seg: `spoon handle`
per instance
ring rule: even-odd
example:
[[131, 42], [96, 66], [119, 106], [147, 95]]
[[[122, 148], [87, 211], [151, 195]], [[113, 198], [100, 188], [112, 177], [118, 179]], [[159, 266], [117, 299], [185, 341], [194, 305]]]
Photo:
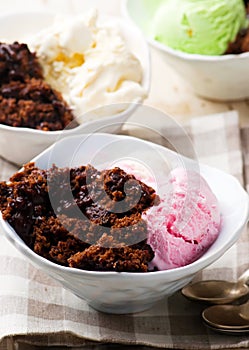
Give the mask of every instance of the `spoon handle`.
[[238, 282], [241, 284], [249, 284], [249, 269], [247, 270], [239, 277]]

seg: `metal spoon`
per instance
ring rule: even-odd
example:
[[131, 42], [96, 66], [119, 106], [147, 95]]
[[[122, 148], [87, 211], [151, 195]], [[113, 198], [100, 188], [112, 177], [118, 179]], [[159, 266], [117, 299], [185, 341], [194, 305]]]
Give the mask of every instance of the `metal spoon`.
[[213, 327], [207, 323], [206, 322], [206, 326], [212, 330], [219, 333], [231, 335], [239, 335], [248, 334], [249, 332], [249, 328], [243, 329], [236, 329], [232, 328], [226, 329], [215, 327]]
[[202, 313], [202, 317], [205, 322], [210, 326], [216, 328], [229, 331], [249, 331], [249, 301], [241, 305], [216, 305], [206, 308]]
[[182, 294], [187, 298], [191, 300], [198, 301], [204, 301], [213, 304], [226, 304], [234, 302], [236, 300], [249, 295], [249, 286], [245, 284], [249, 281], [249, 268], [241, 275], [236, 283], [220, 280], [213, 280], [201, 281], [187, 286], [182, 289]]

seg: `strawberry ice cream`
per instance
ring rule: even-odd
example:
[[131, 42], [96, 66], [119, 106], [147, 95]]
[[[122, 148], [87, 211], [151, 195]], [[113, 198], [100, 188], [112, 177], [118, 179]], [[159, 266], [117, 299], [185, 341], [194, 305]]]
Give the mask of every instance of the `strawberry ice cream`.
[[191, 263], [199, 258], [213, 243], [216, 239], [219, 233], [221, 224], [221, 217], [217, 199], [204, 179], [198, 173], [181, 168], [177, 168], [170, 173], [167, 192], [162, 196], [159, 205], [153, 207], [144, 215], [148, 228], [148, 242], [152, 248], [155, 254], [152, 265], [160, 270], [165, 270], [180, 267]]

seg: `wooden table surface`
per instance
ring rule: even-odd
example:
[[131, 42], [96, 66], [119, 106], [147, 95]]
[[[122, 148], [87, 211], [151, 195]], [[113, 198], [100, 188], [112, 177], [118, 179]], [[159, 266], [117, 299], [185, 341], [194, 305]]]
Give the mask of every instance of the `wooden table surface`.
[[[197, 96], [189, 90], [188, 86], [167, 64], [157, 52], [151, 49], [152, 57], [152, 81], [150, 94], [145, 103], [152, 106], [160, 109], [173, 117], [180, 123], [187, 122], [190, 118], [199, 116], [200, 117], [209, 114], [222, 112], [235, 109], [239, 112], [240, 122], [242, 126], [248, 124], [249, 118], [249, 100], [238, 102], [219, 103], [205, 100]], [[48, 11], [66, 13], [71, 14], [83, 12], [89, 8], [96, 7], [101, 11], [113, 15], [121, 15], [120, 6], [122, 0], [22, 0], [0, 0], [0, 13], [18, 11]], [[83, 349], [101, 350], [112, 349], [126, 350], [129, 347], [118, 345], [111, 346], [107, 345], [91, 346]], [[19, 349], [43, 349], [43, 347], [30, 347], [26, 344], [20, 346]], [[139, 349], [152, 349], [138, 346], [132, 348]]]

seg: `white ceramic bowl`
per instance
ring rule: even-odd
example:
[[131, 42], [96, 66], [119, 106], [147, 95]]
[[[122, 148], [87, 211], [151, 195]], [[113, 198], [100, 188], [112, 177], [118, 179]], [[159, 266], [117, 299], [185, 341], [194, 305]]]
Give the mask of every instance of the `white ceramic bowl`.
[[[235, 243], [248, 220], [249, 202], [247, 194], [235, 178], [219, 170], [203, 165], [199, 165], [195, 162], [165, 148], [136, 138], [108, 134], [79, 135], [63, 139], [34, 159], [38, 167], [45, 169], [56, 163], [59, 167], [80, 165], [90, 163], [98, 167], [106, 166], [105, 161], [109, 164], [113, 161], [127, 156], [141, 160], [153, 169], [153, 159], [162, 164], [157, 164], [158, 170], [166, 162], [171, 169], [183, 165], [188, 168], [199, 168], [201, 174], [206, 180], [217, 197], [220, 205], [223, 221], [222, 229], [217, 239], [207, 252], [195, 262], [186, 266], [166, 271], [143, 273], [93, 272], [60, 266], [45, 259], [36, 254], [22, 241], [9, 224], [1, 219], [2, 226], [6, 236], [24, 256], [28, 258], [36, 266], [59, 282], [66, 288], [81, 298], [85, 299], [91, 306], [100, 311], [111, 313], [128, 313], [141, 311], [149, 308], [155, 303], [161, 299], [169, 296], [190, 282], [197, 273], [218, 259]], [[110, 157], [110, 150], [114, 151]], [[151, 157], [152, 151], [155, 156]]]
[[[21, 165], [28, 161], [41, 152], [62, 136], [92, 132], [99, 130], [102, 132], [115, 133], [119, 131], [123, 124], [134, 112], [141, 100], [137, 100], [131, 101], [135, 103], [128, 104], [126, 109], [122, 112], [114, 115], [109, 114], [104, 117], [96, 118], [88, 113], [85, 117], [88, 121], [71, 130], [48, 132], [27, 128], [10, 127], [0, 124], [0, 156], [14, 163]], [[55, 14], [38, 12], [23, 12], [19, 13], [9, 13], [0, 15], [0, 37], [9, 42], [22, 39], [41, 30], [41, 29], [50, 25], [53, 21]], [[143, 79], [141, 84], [148, 94], [150, 86], [150, 55], [148, 45], [142, 34], [135, 26], [127, 24], [127, 22], [119, 18], [107, 16], [112, 21], [115, 22], [120, 26], [122, 34], [126, 41], [129, 48], [137, 57], [141, 63], [143, 71]], [[106, 16], [102, 15], [105, 19]]]
[[241, 100], [249, 97], [249, 82], [248, 78], [249, 72], [249, 53], [245, 53], [237, 55], [209, 56], [194, 54], [190, 54], [175, 50], [168, 47], [151, 38], [146, 30], [146, 23], [150, 22], [153, 14], [147, 12], [143, 5], [143, 0], [123, 0], [122, 5], [122, 11], [128, 22], [137, 25], [144, 34], [152, 47], [159, 51], [164, 58], [189, 85], [196, 94], [205, 98], [222, 101], [233, 100]]

